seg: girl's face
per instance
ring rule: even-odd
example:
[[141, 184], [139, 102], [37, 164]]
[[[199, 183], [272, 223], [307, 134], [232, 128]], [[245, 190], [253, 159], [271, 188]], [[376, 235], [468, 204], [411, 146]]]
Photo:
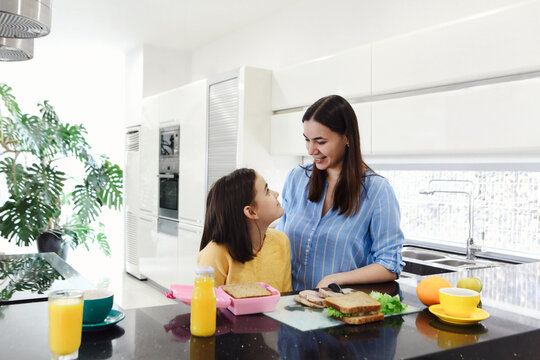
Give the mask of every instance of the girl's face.
[[279, 194], [275, 191], [269, 189], [267, 184], [263, 177], [257, 173], [254, 186], [255, 186], [255, 195], [253, 207], [258, 216], [260, 221], [266, 226], [270, 225], [275, 220], [279, 218], [283, 215], [284, 211], [277, 199]]
[[313, 158], [316, 167], [320, 170], [336, 169], [339, 170], [341, 169], [346, 150], [346, 146], [348, 142], [346, 135], [337, 133], [331, 130], [326, 126], [312, 119], [311, 119], [303, 123], [305, 141], [308, 152]]

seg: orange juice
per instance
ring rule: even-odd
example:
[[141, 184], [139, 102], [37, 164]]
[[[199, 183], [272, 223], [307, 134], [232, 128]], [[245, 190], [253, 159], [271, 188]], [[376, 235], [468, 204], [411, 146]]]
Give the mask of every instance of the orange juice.
[[71, 354], [77, 350], [81, 344], [82, 324], [83, 308], [84, 304], [82, 296], [78, 298], [58, 298], [49, 300], [49, 345], [50, 349], [54, 354], [63, 355]]
[[214, 287], [213, 268], [210, 267], [212, 273], [199, 273], [199, 269], [206, 269], [204, 268], [198, 268], [198, 276], [195, 280], [195, 284], [192, 295], [191, 302], [191, 322], [190, 329], [192, 335], [205, 337], [214, 335], [216, 328], [216, 299]]

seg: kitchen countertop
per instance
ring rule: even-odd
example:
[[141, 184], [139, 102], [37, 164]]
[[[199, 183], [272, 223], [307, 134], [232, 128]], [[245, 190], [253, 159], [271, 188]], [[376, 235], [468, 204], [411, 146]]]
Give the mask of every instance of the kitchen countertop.
[[[443, 323], [425, 309], [421, 312], [400, 316], [389, 317], [380, 322], [358, 326], [342, 326], [326, 329], [302, 332], [261, 314], [255, 315], [235, 316], [226, 309], [219, 309], [216, 335], [210, 338], [191, 338], [189, 331], [189, 307], [181, 303], [171, 305], [125, 310], [126, 319], [101, 331], [84, 332], [79, 359], [227, 359], [231, 358], [240, 359], [354, 359], [358, 358], [377, 359], [426, 358], [441, 359], [454, 358], [465, 359], [534, 358], [540, 350], [540, 263], [531, 263], [457, 273], [440, 274], [455, 284], [460, 277], [473, 275], [481, 278], [484, 283], [482, 298], [483, 309], [491, 313], [489, 318], [473, 326], [459, 326]], [[43, 301], [36, 302], [14, 303], [0, 306], [0, 327], [4, 335], [0, 340], [2, 358], [17, 359], [48, 358], [48, 332], [47, 303]], [[415, 295], [416, 285], [421, 278], [406, 278], [390, 283], [356, 286], [360, 290], [368, 291], [372, 289], [390, 293], [399, 293], [404, 303], [424, 308]]]
[[93, 284], [82, 276], [74, 269], [55, 253], [41, 253], [37, 254], [7, 255], [0, 255], [0, 305], [15, 303], [19, 303], [39, 301], [46, 301], [49, 291], [71, 288], [76, 289], [91, 289], [96, 287]]

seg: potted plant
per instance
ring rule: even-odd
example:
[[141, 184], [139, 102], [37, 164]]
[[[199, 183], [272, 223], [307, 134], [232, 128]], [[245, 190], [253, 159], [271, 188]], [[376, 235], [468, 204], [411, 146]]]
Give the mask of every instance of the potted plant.
[[9, 198], [0, 207], [0, 236], [10, 241], [15, 241], [18, 246], [29, 246], [37, 239], [39, 252], [51, 251], [50, 245], [58, 249], [57, 253], [65, 258], [68, 245], [74, 248], [82, 244], [89, 250], [88, 244], [96, 242], [103, 253], [110, 257], [110, 248], [103, 230], [103, 224], [96, 221], [104, 206], [118, 210], [122, 203], [123, 172], [118, 165], [111, 163], [105, 155], [96, 156], [91, 154], [91, 148], [85, 139], [87, 132], [83, 125], [73, 125], [61, 122], [51, 104], [47, 101], [38, 104], [40, 116], [22, 113], [9, 86], [0, 83], [0, 96], [10, 117], [0, 113], [0, 179], [4, 178]]

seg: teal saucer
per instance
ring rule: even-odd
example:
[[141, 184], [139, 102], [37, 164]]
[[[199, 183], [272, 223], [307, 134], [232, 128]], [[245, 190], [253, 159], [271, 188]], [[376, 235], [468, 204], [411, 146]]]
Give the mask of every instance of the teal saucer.
[[102, 330], [111, 326], [119, 322], [125, 318], [125, 314], [119, 310], [112, 309], [109, 314], [104, 320], [103, 322], [92, 324], [83, 324], [82, 327], [83, 332], [88, 331], [95, 331]]

